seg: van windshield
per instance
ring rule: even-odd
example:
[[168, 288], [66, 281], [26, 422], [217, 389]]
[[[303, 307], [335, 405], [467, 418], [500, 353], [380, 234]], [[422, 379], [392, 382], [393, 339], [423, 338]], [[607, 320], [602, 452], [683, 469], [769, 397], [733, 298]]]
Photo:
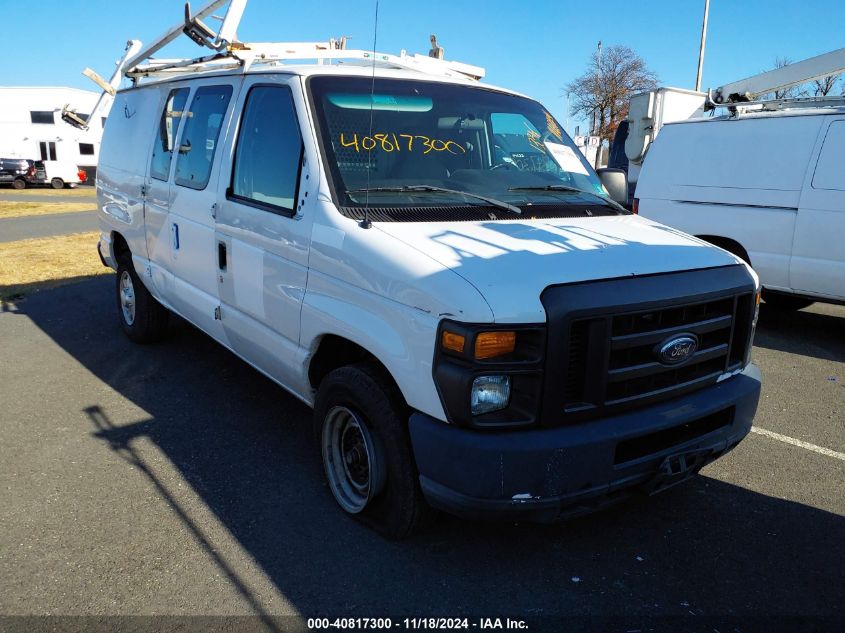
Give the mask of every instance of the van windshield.
[[582, 215], [615, 215], [621, 210], [611, 202], [592, 168], [552, 115], [536, 101], [479, 87], [422, 81], [354, 77], [317, 76], [308, 80], [321, 143], [335, 200], [343, 214], [358, 218], [367, 205], [379, 220], [448, 220], [513, 218], [512, 212], [545, 217], [568, 217]]

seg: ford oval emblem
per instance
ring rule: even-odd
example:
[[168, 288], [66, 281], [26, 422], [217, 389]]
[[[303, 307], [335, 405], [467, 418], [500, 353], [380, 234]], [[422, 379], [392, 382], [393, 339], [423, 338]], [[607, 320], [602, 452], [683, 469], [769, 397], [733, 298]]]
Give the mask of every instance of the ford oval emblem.
[[691, 334], [684, 334], [674, 336], [660, 344], [656, 347], [655, 352], [658, 359], [662, 364], [669, 365], [678, 365], [690, 359], [694, 354], [698, 346], [698, 340], [696, 336]]

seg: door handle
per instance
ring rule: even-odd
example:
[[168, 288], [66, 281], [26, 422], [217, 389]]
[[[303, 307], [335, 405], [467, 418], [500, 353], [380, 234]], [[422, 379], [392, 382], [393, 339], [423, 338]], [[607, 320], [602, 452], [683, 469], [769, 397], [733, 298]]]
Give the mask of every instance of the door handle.
[[171, 229], [172, 247], [175, 252], [180, 249], [179, 229], [178, 224], [174, 223], [171, 225]]
[[225, 243], [221, 242], [218, 242], [218, 266], [220, 271], [225, 271], [227, 267], [227, 252]]

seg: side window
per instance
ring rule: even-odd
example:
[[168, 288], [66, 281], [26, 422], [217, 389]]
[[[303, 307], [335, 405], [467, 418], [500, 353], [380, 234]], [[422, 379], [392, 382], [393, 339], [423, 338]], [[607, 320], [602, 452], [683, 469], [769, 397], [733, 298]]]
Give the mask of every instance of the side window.
[[206, 86], [197, 89], [180, 140], [179, 154], [176, 165], [175, 184], [200, 190], [207, 186], [220, 131], [232, 92], [232, 86], [222, 85], [220, 86]]
[[821, 189], [845, 191], [845, 121], [835, 121], [829, 126], [814, 174], [812, 184], [813, 189]]
[[169, 94], [164, 107], [157, 131], [157, 135], [152, 156], [150, 173], [153, 178], [166, 181], [169, 175], [175, 139], [180, 119], [186, 103], [189, 91], [187, 87], [172, 90]]
[[54, 111], [30, 111], [31, 118], [31, 122], [35, 124], [55, 124]]
[[53, 161], [57, 160], [56, 143], [51, 141], [43, 141], [39, 143], [39, 147], [40, 155], [42, 160], [49, 160]]
[[303, 145], [292, 96], [290, 90], [284, 87], [256, 86], [251, 89], [248, 95], [238, 136], [230, 192], [231, 196], [242, 201], [256, 203], [261, 206], [293, 213], [295, 204], [302, 157]]

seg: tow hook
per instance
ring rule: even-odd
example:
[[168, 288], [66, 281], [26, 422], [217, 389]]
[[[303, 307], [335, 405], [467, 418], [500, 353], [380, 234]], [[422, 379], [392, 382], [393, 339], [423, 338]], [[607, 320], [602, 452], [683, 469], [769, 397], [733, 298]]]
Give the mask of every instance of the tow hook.
[[690, 478], [713, 458], [715, 450], [712, 446], [705, 449], [701, 449], [667, 456], [660, 465], [657, 474], [646, 487], [647, 492], [652, 495], [667, 489]]

